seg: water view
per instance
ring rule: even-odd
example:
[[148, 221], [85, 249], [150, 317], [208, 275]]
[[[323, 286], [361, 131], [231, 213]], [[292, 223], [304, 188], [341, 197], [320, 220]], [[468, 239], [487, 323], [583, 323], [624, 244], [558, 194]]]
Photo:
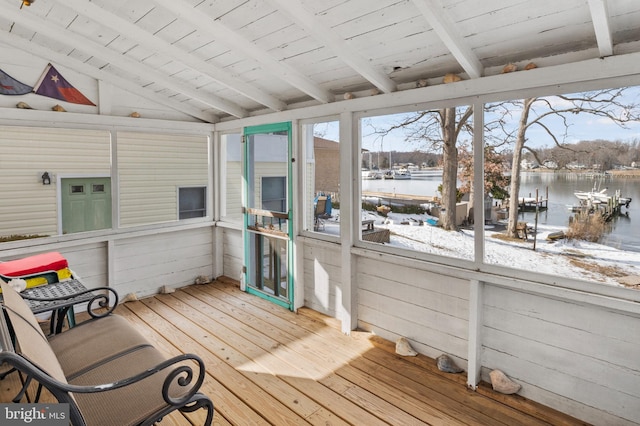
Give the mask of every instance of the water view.
[[[562, 227], [566, 227], [572, 214], [568, 207], [579, 203], [574, 194], [577, 191], [590, 191], [595, 185], [601, 189], [608, 188], [608, 193], [612, 194], [619, 189], [623, 197], [629, 197], [633, 200], [628, 208], [623, 207], [621, 215], [613, 219], [609, 224], [611, 230], [604, 238], [602, 243], [619, 249], [640, 252], [640, 180], [631, 178], [620, 178], [609, 176], [605, 178], [594, 178], [585, 174], [567, 173], [556, 173], [526, 172], [522, 175], [520, 197], [535, 197], [536, 189], [538, 189], [540, 197], [546, 197], [548, 189], [548, 210], [540, 211], [538, 217], [538, 224]], [[440, 176], [407, 180], [362, 180], [362, 191], [368, 191], [427, 196], [439, 196], [437, 189], [442, 182]], [[523, 221], [533, 224], [535, 220], [535, 212], [524, 212], [519, 214]]]

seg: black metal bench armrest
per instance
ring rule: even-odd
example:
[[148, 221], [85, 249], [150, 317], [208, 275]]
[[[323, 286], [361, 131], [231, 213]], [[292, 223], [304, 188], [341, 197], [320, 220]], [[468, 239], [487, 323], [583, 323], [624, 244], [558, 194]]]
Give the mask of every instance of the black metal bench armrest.
[[[66, 306], [72, 305], [73, 299], [89, 294], [93, 296], [88, 301], [83, 299], [80, 303], [87, 303], [87, 311], [92, 318], [98, 318], [106, 316], [113, 312], [117, 306], [119, 301], [119, 296], [115, 289], [108, 287], [97, 287], [76, 292], [68, 295], [48, 298], [30, 296], [26, 294], [21, 294], [23, 299], [36, 302], [59, 302], [55, 305]], [[114, 302], [112, 306], [109, 305], [110, 298], [110, 294], [112, 295]], [[64, 303], [68, 301], [70, 303]]]
[[[166, 369], [174, 367], [167, 375], [162, 386], [162, 395], [168, 406], [148, 420], [148, 424], [154, 424], [160, 418], [176, 409], [182, 409], [189, 412], [205, 407], [208, 411], [206, 425], [210, 425], [213, 417], [213, 404], [209, 398], [198, 392], [204, 380], [205, 374], [205, 365], [201, 358], [193, 354], [183, 354], [164, 361], [135, 375], [114, 382], [91, 385], [74, 385], [60, 382], [15, 352], [7, 351], [0, 351], [0, 364], [6, 363], [27, 375], [29, 380], [35, 380], [47, 389], [60, 403], [69, 403], [73, 424], [83, 424], [81, 411], [69, 393], [92, 393], [107, 392], [126, 387], [143, 380]], [[169, 394], [170, 388], [176, 384], [182, 389], [187, 390], [178, 399]], [[191, 366], [182, 363], [186, 361], [194, 361], [198, 367], [195, 375]]]

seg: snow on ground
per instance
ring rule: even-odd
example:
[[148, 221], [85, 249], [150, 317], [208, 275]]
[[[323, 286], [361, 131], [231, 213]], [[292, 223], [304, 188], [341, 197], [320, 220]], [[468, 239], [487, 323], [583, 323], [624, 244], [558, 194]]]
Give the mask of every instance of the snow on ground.
[[[532, 270], [540, 273], [619, 285], [617, 278], [624, 276], [640, 276], [640, 253], [620, 250], [600, 244], [562, 239], [552, 242], [545, 240], [548, 234], [566, 229], [539, 225], [536, 239], [536, 251], [533, 250], [533, 236], [529, 235], [529, 241], [507, 241], [491, 237], [497, 233], [490, 224], [485, 229], [485, 262], [523, 270]], [[362, 220], [373, 219], [375, 228], [388, 228], [391, 232], [391, 241], [389, 245], [422, 252], [470, 260], [474, 260], [474, 230], [445, 231], [438, 227], [426, 225], [429, 215], [405, 215], [391, 212], [386, 218], [374, 212], [365, 211], [362, 216]], [[332, 217], [324, 221], [324, 232], [339, 235], [339, 211], [334, 209]]]

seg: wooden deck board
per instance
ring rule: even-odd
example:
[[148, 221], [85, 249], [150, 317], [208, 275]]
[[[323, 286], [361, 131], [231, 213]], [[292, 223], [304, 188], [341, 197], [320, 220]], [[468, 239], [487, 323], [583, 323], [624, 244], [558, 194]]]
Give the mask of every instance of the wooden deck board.
[[[394, 353], [395, 344], [356, 330], [348, 336], [339, 331], [339, 322], [307, 309], [293, 313], [259, 298], [240, 291], [236, 282], [223, 279], [207, 285], [191, 286], [175, 292], [124, 304], [116, 310], [169, 357], [187, 351], [198, 354], [207, 364], [207, 377], [201, 390], [212, 398], [216, 409], [214, 425], [290, 425], [302, 424], [325, 425], [540, 425], [549, 424], [580, 425], [584, 423], [516, 395], [499, 395], [483, 384], [476, 393], [467, 389], [464, 374], [453, 375], [440, 372], [432, 359], [423, 356], [401, 357]], [[201, 412], [186, 415], [174, 414], [162, 423], [169, 425], [198, 425], [204, 420]], [[0, 401], [7, 401], [15, 391], [18, 377], [14, 373], [1, 382]]]

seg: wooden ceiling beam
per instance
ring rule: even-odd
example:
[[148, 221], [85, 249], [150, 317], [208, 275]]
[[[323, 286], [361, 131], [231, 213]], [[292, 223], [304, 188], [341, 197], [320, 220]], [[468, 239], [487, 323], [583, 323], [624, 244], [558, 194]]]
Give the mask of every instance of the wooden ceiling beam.
[[142, 29], [129, 21], [101, 8], [94, 3], [83, 0], [53, 0], [57, 3], [71, 9], [80, 15], [87, 17], [107, 27], [115, 29], [124, 37], [137, 42], [142, 46], [170, 57], [174, 60], [181, 63], [195, 71], [205, 75], [216, 82], [250, 99], [276, 111], [281, 111], [287, 108], [283, 101], [252, 86], [232, 76], [223, 69], [198, 58], [191, 54], [185, 52], [177, 47]]
[[203, 96], [203, 92], [185, 84], [179, 83], [174, 79], [161, 73], [150, 67], [140, 63], [108, 48], [78, 35], [74, 35], [71, 31], [55, 25], [28, 12], [25, 12], [26, 8], [21, 10], [11, 7], [5, 7], [4, 17], [36, 33], [40, 33], [45, 37], [91, 55], [138, 77], [160, 84], [164, 87], [177, 92], [182, 93], [206, 105], [239, 118], [245, 117], [249, 114], [242, 107], [211, 94]]
[[605, 57], [613, 55], [613, 44], [609, 21], [609, 16], [607, 4], [607, 0], [589, 0], [589, 7], [593, 23], [598, 46], [600, 57]]
[[482, 76], [484, 68], [480, 61], [456, 30], [456, 26], [445, 14], [444, 9], [440, 0], [413, 0], [413, 2], [433, 29], [466, 72], [470, 78], [478, 78]]
[[326, 103], [333, 101], [333, 95], [321, 87], [312, 80], [287, 64], [279, 61], [234, 30], [229, 28], [217, 20], [205, 15], [188, 3], [182, 0], [153, 0], [153, 2], [172, 12], [176, 17], [189, 23], [200, 31], [208, 34], [221, 43], [225, 44], [231, 49], [241, 52], [248, 57], [256, 61], [265, 71], [321, 102]]
[[397, 87], [395, 82], [385, 74], [377, 70], [370, 64], [368, 60], [361, 55], [340, 37], [329, 27], [325, 25], [311, 13], [297, 0], [268, 0], [277, 7], [280, 12], [286, 15], [299, 26], [316, 39], [324, 43], [326, 47], [332, 51], [344, 62], [383, 92], [388, 93], [396, 91]]

